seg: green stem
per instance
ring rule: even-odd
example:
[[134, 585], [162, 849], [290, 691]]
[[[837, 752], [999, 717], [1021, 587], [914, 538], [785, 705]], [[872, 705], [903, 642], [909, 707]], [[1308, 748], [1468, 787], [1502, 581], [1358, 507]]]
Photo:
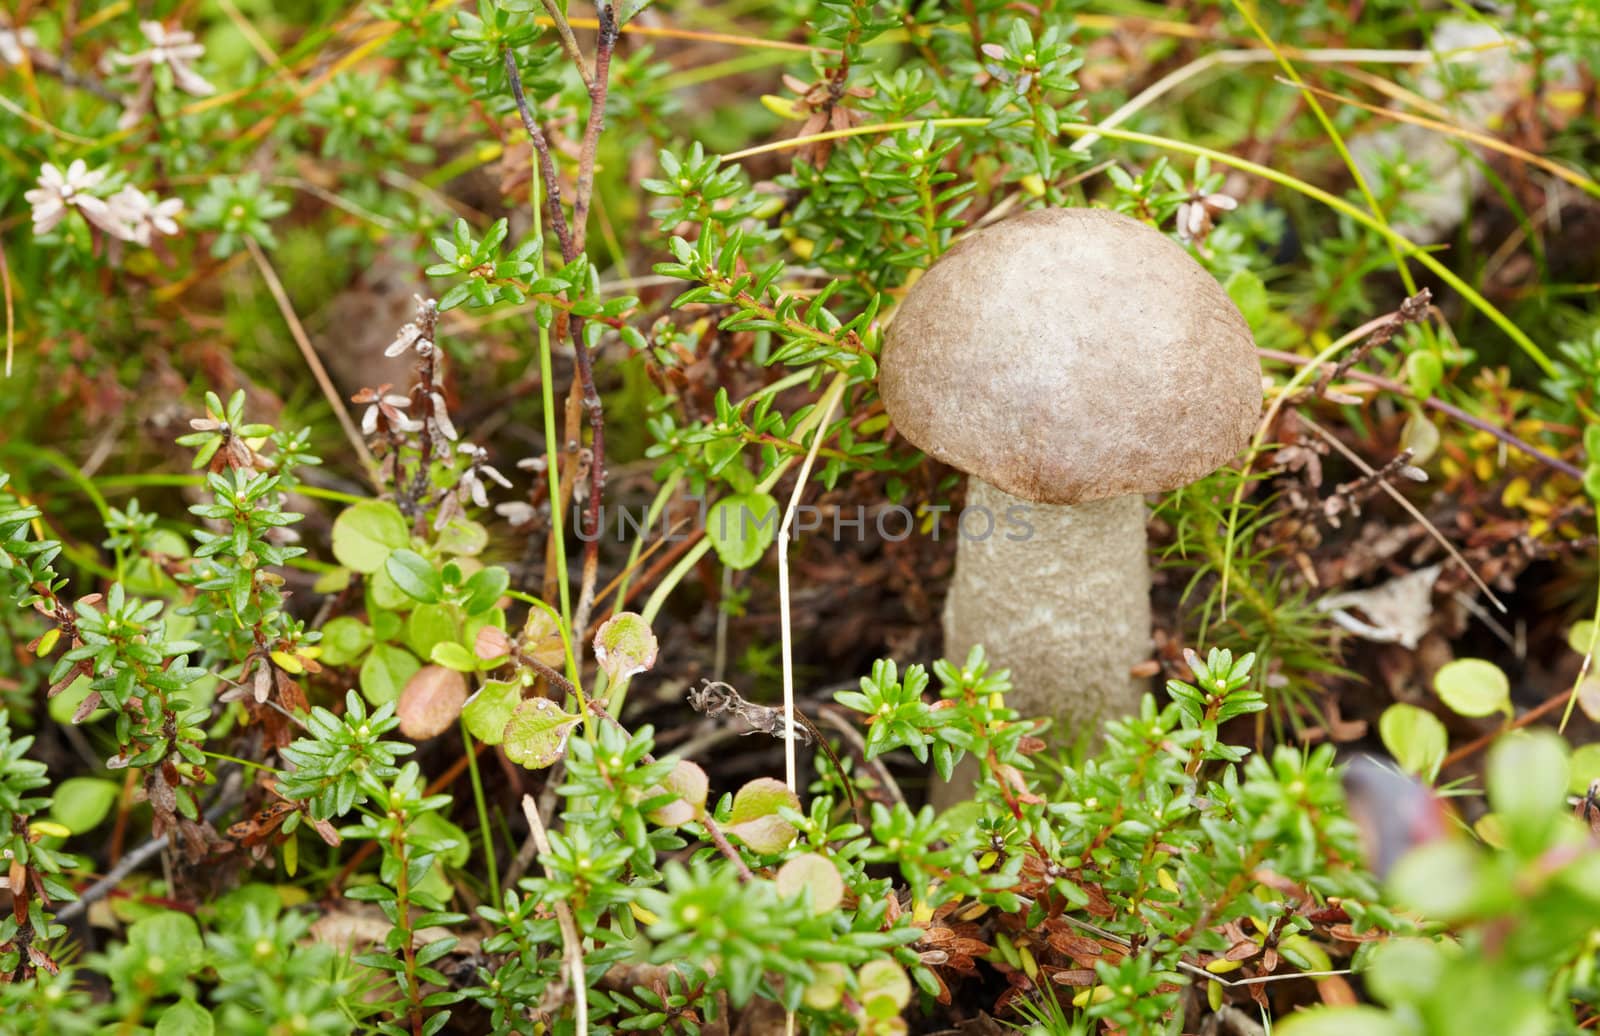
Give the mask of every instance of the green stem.
[[491, 825], [477, 760], [476, 746], [463, 718], [459, 723], [468, 762], [469, 777], [480, 824], [480, 834], [483, 846], [488, 883], [492, 894], [492, 901], [498, 908], [501, 902], [500, 886]]

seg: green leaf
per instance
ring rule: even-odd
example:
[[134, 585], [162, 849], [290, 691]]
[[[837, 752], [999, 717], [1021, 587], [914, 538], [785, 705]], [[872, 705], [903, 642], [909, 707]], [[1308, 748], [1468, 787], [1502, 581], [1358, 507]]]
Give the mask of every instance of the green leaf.
[[1422, 1001], [1438, 988], [1441, 977], [1449, 963], [1440, 944], [1422, 938], [1396, 938], [1377, 944], [1362, 972], [1374, 997], [1392, 1006]]
[[408, 524], [396, 506], [389, 502], [370, 500], [356, 504], [345, 510], [335, 522], [332, 534], [332, 551], [342, 565], [357, 572], [372, 573], [381, 568], [392, 550], [407, 545], [410, 541]]
[[1461, 839], [1445, 839], [1421, 845], [1400, 859], [1387, 880], [1389, 895], [1398, 905], [1418, 911], [1428, 920], [1448, 923], [1474, 915], [1485, 902], [1492, 899], [1498, 879], [1490, 870], [1477, 847]]
[[813, 852], [799, 855], [785, 862], [776, 875], [775, 881], [781, 894], [791, 898], [799, 896], [805, 890], [810, 890], [812, 911], [818, 916], [832, 912], [843, 900], [844, 884], [836, 866], [825, 856]]
[[1498, 712], [1511, 713], [1509, 681], [1503, 671], [1486, 660], [1465, 658], [1451, 661], [1440, 668], [1434, 678], [1434, 688], [1442, 702], [1459, 715], [1470, 717], [1484, 717]]
[[521, 701], [523, 688], [520, 683], [508, 681], [488, 681], [466, 701], [462, 709], [462, 717], [469, 732], [479, 741], [491, 745], [502, 744], [506, 728]]
[[652, 789], [651, 796], [669, 793], [676, 795], [674, 800], [650, 812], [647, 817], [651, 822], [664, 827], [678, 826], [696, 819], [703, 814], [709, 786], [707, 777], [702, 768], [688, 760], [678, 759], [673, 770], [659, 787]]
[[451, 520], [439, 533], [435, 541], [436, 547], [440, 552], [459, 556], [476, 556], [484, 550], [488, 543], [488, 534], [483, 525], [460, 516]]
[[50, 816], [76, 835], [87, 832], [99, 825], [116, 802], [120, 793], [120, 783], [100, 778], [74, 777], [62, 782], [56, 789]]
[[375, 646], [362, 665], [359, 672], [359, 684], [363, 694], [370, 703], [377, 706], [398, 700], [405, 685], [421, 667], [422, 663], [407, 650], [392, 645], [380, 644]]
[[433, 662], [461, 673], [473, 672], [477, 670], [479, 661], [473, 653], [461, 644], [452, 641], [435, 644], [429, 656]]
[[540, 769], [550, 766], [561, 756], [568, 736], [573, 728], [581, 721], [581, 717], [567, 713], [548, 698], [531, 698], [518, 705], [504, 731], [504, 750], [507, 757], [529, 769]]
[[322, 627], [320, 644], [322, 651], [319, 661], [327, 665], [340, 666], [352, 663], [370, 647], [373, 641], [373, 630], [360, 620], [346, 616], [341, 616], [331, 620]]
[[1550, 731], [1515, 731], [1500, 739], [1489, 752], [1486, 781], [1490, 808], [1500, 817], [1511, 846], [1529, 856], [1541, 852], [1546, 848], [1553, 821], [1564, 811], [1569, 780], [1568, 747], [1564, 739]]
[[706, 518], [706, 533], [722, 562], [731, 568], [741, 570], [754, 566], [775, 539], [780, 518], [776, 500], [764, 492], [728, 495], [712, 506]]
[[1568, 793], [1575, 795], [1585, 795], [1593, 782], [1600, 779], [1600, 743], [1590, 743], [1576, 749], [1569, 760], [1569, 772]]
[[1442, 722], [1427, 710], [1410, 704], [1397, 703], [1386, 709], [1380, 718], [1379, 729], [1382, 742], [1403, 769], [1430, 782], [1436, 777], [1448, 748], [1448, 734]]
[[887, 1000], [894, 1008], [893, 1015], [897, 1015], [910, 1001], [912, 990], [911, 983], [903, 968], [891, 959], [879, 958], [862, 965], [858, 972], [859, 999], [870, 1011], [874, 1000]]
[[407, 621], [406, 632], [406, 644], [420, 658], [430, 658], [435, 646], [441, 643], [455, 641], [460, 633], [457, 611], [451, 606], [442, 604], [425, 604], [414, 608]]
[[154, 1030], [156, 1036], [212, 1036], [215, 1030], [211, 1013], [191, 999], [186, 998], [162, 1010]]
[[778, 809], [785, 807], [798, 810], [800, 806], [798, 798], [784, 783], [773, 778], [758, 778], [747, 783], [736, 793], [727, 830], [756, 852], [769, 855], [780, 852], [789, 845], [797, 832], [791, 824], [778, 815]]
[[1423, 349], [1419, 349], [1412, 352], [1406, 357], [1405, 366], [1407, 377], [1413, 396], [1420, 400], [1430, 397], [1441, 382], [1443, 375], [1443, 363], [1436, 353]]
[[178, 989], [205, 965], [205, 948], [196, 922], [186, 914], [168, 910], [134, 922], [128, 929], [127, 942], [143, 959], [140, 970], [146, 977], [153, 978], [162, 992]]
[[598, 631], [593, 642], [596, 662], [614, 685], [652, 667], [657, 657], [658, 643], [647, 621], [636, 613], [622, 612], [607, 620]]
[[1274, 1036], [1414, 1036], [1414, 1030], [1376, 1007], [1360, 1006], [1330, 1008], [1321, 1006], [1295, 1012], [1273, 1027]]
[[437, 603], [443, 591], [443, 584], [439, 573], [433, 564], [411, 549], [396, 549], [390, 553], [385, 563], [385, 570], [396, 586], [414, 600], [427, 604]]

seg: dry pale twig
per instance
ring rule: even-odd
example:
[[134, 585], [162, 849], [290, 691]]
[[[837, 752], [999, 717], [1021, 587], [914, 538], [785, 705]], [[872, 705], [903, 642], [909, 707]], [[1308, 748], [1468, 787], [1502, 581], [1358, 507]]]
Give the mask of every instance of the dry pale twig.
[[[587, 992], [580, 939], [570, 908], [565, 901], [557, 899], [550, 904], [556, 914], [563, 941], [563, 957], [574, 989], [575, 1025], [578, 1036], [588, 1036]], [[523, 810], [530, 827], [530, 835], [540, 853], [548, 855], [552, 850], [536, 803], [531, 795], [525, 794], [522, 799]]]

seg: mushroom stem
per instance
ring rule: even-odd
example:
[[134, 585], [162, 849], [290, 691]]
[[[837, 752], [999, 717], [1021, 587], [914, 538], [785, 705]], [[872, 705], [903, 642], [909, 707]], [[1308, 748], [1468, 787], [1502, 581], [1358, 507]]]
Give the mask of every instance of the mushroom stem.
[[[1129, 675], [1132, 667], [1149, 657], [1151, 646], [1150, 584], [1144, 499], [1136, 493], [1068, 506], [1029, 503], [972, 476], [958, 544], [956, 566], [944, 614], [946, 656], [959, 662], [975, 644], [982, 644], [994, 667], [1010, 669], [1014, 688], [1006, 703], [1026, 718], [1049, 716], [1054, 719], [1053, 742], [1095, 732], [1100, 721], [1136, 713], [1146, 683]], [[987, 524], [982, 508], [994, 517], [993, 532], [984, 536]]]

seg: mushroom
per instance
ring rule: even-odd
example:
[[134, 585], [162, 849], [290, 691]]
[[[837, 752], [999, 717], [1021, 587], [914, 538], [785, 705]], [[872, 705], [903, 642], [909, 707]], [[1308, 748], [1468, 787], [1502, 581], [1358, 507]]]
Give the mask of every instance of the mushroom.
[[1131, 671], [1150, 656], [1151, 622], [1144, 494], [1177, 489], [1216, 469], [1245, 447], [1259, 415], [1262, 395], [1259, 364], [1248, 325], [1217, 281], [1176, 242], [1139, 221], [1104, 209], [1035, 210], [974, 233], [939, 259], [910, 289], [888, 331], [880, 362], [879, 393], [898, 431], [926, 453], [969, 474], [966, 508], [960, 517], [956, 568], [944, 611], [946, 654], [959, 660], [980, 643], [996, 665], [1011, 669], [1014, 690], [1007, 703], [1026, 716], [1053, 716], [1059, 741], [1097, 732], [1099, 720], [1136, 712], [1143, 683]]

